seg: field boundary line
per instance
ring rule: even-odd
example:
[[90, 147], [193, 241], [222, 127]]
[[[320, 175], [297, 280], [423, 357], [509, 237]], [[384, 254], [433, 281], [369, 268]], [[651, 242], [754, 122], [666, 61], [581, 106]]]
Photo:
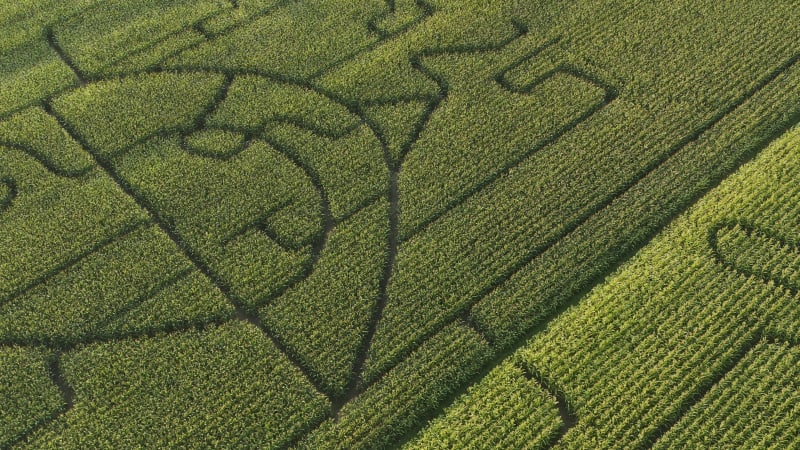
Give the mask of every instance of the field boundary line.
[[[486, 368], [457, 390], [438, 407], [439, 413], [451, 404], [457, 396], [466, 392], [466, 388], [478, 382], [492, 368], [511, 356], [532, 337], [542, 332], [551, 321], [575, 305], [599, 283], [620, 267], [631, 257], [639, 251], [677, 217], [737, 170], [745, 163], [751, 160], [784, 133], [800, 122], [800, 112], [785, 119], [779, 127], [771, 131], [769, 136], [757, 142], [740, 156], [731, 167], [718, 175], [708, 185], [694, 193], [677, 208], [659, 220], [655, 226], [641, 238], [630, 243], [620, 257], [611, 262], [605, 270], [591, 277], [548, 314], [539, 320], [510, 345], [496, 349], [496, 356], [487, 363]], [[634, 185], [661, 166], [682, 148], [696, 141], [706, 132], [772, 82], [786, 72], [800, 60], [800, 54], [796, 54], [767, 74], [757, 85], [731, 106], [722, 114], [717, 114], [714, 118], [680, 141], [676, 149], [668, 153], [664, 160], [647, 170], [641, 178], [614, 196], [607, 203], [581, 222], [575, 229], [590, 218], [612, 204], [615, 199], [620, 197]], [[397, 448], [421, 431], [422, 426], [416, 426], [398, 443]], [[453, 316], [466, 314], [470, 309], [487, 294], [457, 311]], [[437, 334], [441, 328], [419, 339], [414, 348]], [[390, 371], [397, 364], [397, 360], [370, 384], [372, 385]], [[405, 359], [412, 351], [407, 351], [398, 356], [399, 361]], [[494, 346], [493, 340], [488, 338], [483, 330], [478, 330], [483, 337]], [[491, 288], [489, 292], [502, 285], [502, 281]], [[451, 318], [445, 324], [450, 323], [455, 319]]]

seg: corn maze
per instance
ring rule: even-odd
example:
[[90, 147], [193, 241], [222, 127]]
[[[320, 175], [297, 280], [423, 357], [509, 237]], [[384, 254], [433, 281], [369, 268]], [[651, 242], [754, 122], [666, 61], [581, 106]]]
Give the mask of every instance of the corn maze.
[[800, 8], [791, 1], [673, 1], [275, 0], [30, 0], [0, 5], [0, 276], [0, 448], [290, 448], [306, 449], [556, 448], [800, 448], [800, 127]]

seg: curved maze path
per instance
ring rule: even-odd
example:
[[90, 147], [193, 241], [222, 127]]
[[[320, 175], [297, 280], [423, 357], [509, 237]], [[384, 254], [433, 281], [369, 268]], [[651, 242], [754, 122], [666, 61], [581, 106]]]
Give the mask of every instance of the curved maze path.
[[[272, 447], [374, 447], [407, 439], [469, 384], [484, 378], [522, 387], [522, 405], [540, 405], [542, 422], [520, 427], [522, 433], [536, 433], [543, 446], [562, 442], [582, 427], [582, 405], [558, 377], [534, 362], [503, 362], [507, 355], [651, 237], [678, 212], [798, 119], [797, 104], [785, 100], [798, 95], [797, 50], [782, 44], [796, 22], [774, 13], [727, 31], [738, 45], [717, 54], [702, 45], [680, 45], [658, 36], [669, 31], [620, 8], [597, 16], [597, 23], [568, 19], [557, 28], [515, 8], [473, 12], [450, 2], [372, 2], [364, 8], [330, 0], [316, 6], [303, 2], [239, 2], [175, 10], [171, 32], [142, 36], [153, 40], [120, 57], [116, 48], [81, 44], [81, 30], [100, 27], [106, 11], [101, 3], [41, 28], [49, 50], [71, 74], [71, 86], [54, 88], [36, 102], [7, 110], [0, 125], [0, 234], [5, 264], [0, 275], [0, 342], [19, 416], [9, 416], [1, 444], [78, 446], [137, 439], [147, 446], [224, 442]], [[620, 44], [619, 33], [664, 56], [654, 67], [634, 64], [640, 47], [601, 51]], [[777, 32], [757, 42], [741, 35], [762, 26]], [[695, 36], [695, 42], [717, 42], [716, 31]], [[653, 419], [659, 436], [676, 423]], [[725, 66], [736, 51], [751, 58]], [[260, 45], [288, 33], [279, 46]], [[720, 72], [718, 81], [701, 79], [709, 71]], [[683, 24], [687, 16], [677, 12], [667, 18]]]

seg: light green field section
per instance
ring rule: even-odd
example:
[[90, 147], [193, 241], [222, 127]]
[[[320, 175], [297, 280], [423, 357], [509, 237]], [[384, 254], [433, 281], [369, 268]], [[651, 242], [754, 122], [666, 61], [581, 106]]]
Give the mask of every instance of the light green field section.
[[406, 445], [403, 449], [440, 449], [463, 448], [486, 449], [506, 448], [533, 449], [547, 448], [566, 426], [558, 415], [556, 400], [551, 396], [518, 365], [508, 361], [498, 366], [477, 384], [460, 397], [439, 417], [431, 421], [419, 436]]
[[37, 424], [48, 420], [63, 410], [64, 402], [60, 392], [52, 382], [48, 372], [48, 359], [53, 357], [41, 349], [27, 349], [16, 347], [2, 347], [0, 351], [0, 403], [4, 406], [0, 411], [0, 442], [8, 442], [34, 428]]
[[676, 424], [653, 448], [750, 448], [777, 449], [794, 448], [800, 445], [798, 394], [800, 376], [798, 372], [800, 349], [797, 345], [761, 342], [746, 355], [737, 366]]
[[[796, 226], [800, 211], [794, 199], [800, 194], [796, 180], [800, 170], [800, 133], [795, 129], [771, 145], [768, 149], [721, 184], [576, 305], [563, 313], [513, 357], [565, 398], [577, 421], [557, 443], [556, 448], [660, 448], [791, 448], [797, 444], [798, 398], [796, 364], [800, 334], [800, 311], [796, 278], [799, 271]], [[461, 430], [461, 403], [482, 401], [487, 406], [478, 415], [492, 421], [490, 403], [496, 399], [478, 394], [485, 380], [441, 416], [419, 440], [441, 429]], [[471, 439], [490, 439], [477, 430]]]

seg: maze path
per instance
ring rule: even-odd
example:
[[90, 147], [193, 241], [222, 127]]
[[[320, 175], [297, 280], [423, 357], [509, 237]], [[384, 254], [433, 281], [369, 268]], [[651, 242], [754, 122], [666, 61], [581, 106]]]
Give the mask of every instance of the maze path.
[[[684, 148], [690, 147], [716, 126], [727, 116], [735, 111], [792, 67], [797, 60], [796, 56], [789, 59], [765, 77], [749, 91], [742, 95], [726, 109], [720, 112], [709, 121], [682, 138], [659, 158], [652, 161], [632, 179], [623, 181], [622, 186], [603, 199], [585, 213], [579, 216], [554, 237], [546, 240], [544, 244], [535, 248], [496, 281], [490, 284], [486, 291], [457, 296], [471, 298], [470, 304], [480, 304], [482, 300], [495, 287], [514, 276], [518, 271], [522, 270], [534, 259], [545, 253], [561, 240], [594, 218], [630, 190], [635, 190], [643, 180], [648, 180], [650, 175], [658, 172], [659, 168], [665, 166], [672, 157], [681, 153]], [[447, 233], [452, 233], [457, 219], [438, 224]], [[405, 328], [398, 323], [405, 323], [401, 318], [397, 322], [385, 327], [392, 332]], [[431, 287], [421, 296], [439, 298], [440, 295], [431, 293], [436, 291], [436, 287]], [[502, 192], [497, 197], [482, 200], [487, 204], [496, 204], [501, 201]], [[440, 243], [445, 236], [436, 235], [429, 240]], [[422, 248], [436, 248], [435, 244], [427, 243], [416, 246]], [[487, 327], [490, 333], [494, 325], [482, 324], [482, 327]], [[514, 323], [509, 314], [509, 318], [505, 323], [510, 324]], [[442, 260], [440, 256], [431, 258], [431, 260]], [[470, 242], [476, 237], [470, 236], [466, 241]], [[516, 184], [515, 180], [507, 183], [512, 186]], [[477, 228], [485, 231], [486, 227], [477, 226]], [[414, 342], [420, 342], [418, 337]], [[479, 209], [476, 204], [475, 210]]]
[[[51, 31], [48, 35], [50, 42], [56, 49], [59, 54], [66, 59], [68, 58], [65, 52], [59, 47]], [[79, 79], [81, 79], [81, 85], [87, 86], [88, 84], [87, 78], [80, 72], [75, 64], [70, 62], [68, 65], [75, 69]], [[119, 148], [112, 149], [111, 155], [103, 155], [104, 158], [118, 153], [123, 153], [128, 151], [127, 147], [119, 147]], [[85, 148], [94, 148], [96, 144], [88, 144], [78, 137], [78, 141], [82, 143]], [[55, 113], [49, 102], [46, 105], [47, 112], [52, 114]], [[242, 317], [245, 319], [253, 323], [259, 323], [258, 319], [247, 317]], [[59, 371], [54, 371], [54, 377], [60, 379]], [[107, 172], [111, 173], [105, 165], [101, 163], [101, 165]], [[352, 213], [348, 213], [347, 216], [341, 217], [341, 220], [345, 220]], [[146, 137], [137, 138], [137, 140], [143, 140], [148, 138]], [[63, 118], [59, 116], [60, 121], [63, 123], [65, 122]], [[370, 199], [366, 204], [373, 203]], [[238, 317], [243, 314], [237, 313]], [[167, 229], [161, 224], [163, 229]], [[73, 137], [77, 137], [77, 135], [73, 135]], [[224, 98], [224, 95], [219, 96]], [[360, 210], [362, 207], [358, 207]]]
[[762, 338], [749, 345], [732, 367], [705, 392], [698, 396], [697, 400], [678, 421], [670, 426], [652, 448], [670, 448], [701, 445], [713, 447], [762, 448], [792, 448], [797, 445], [797, 394], [797, 386], [800, 376], [797, 372], [798, 345], [777, 339]]
[[[743, 373], [762, 370], [750, 363], [769, 347], [792, 358], [800, 326], [793, 279], [797, 276], [796, 251], [790, 243], [796, 233], [797, 204], [786, 200], [797, 195], [797, 128], [771, 145], [758, 158], [720, 184], [572, 310], [559, 317], [514, 356], [545, 373], [547, 384], [563, 392], [578, 420], [559, 443], [558, 448], [582, 448], [590, 442], [603, 447], [640, 448], [699, 445], [706, 432], [733, 439], [741, 428], [732, 422], [718, 423], [712, 416], [727, 394], [741, 396], [731, 401], [744, 406], [737, 415], [746, 414], [751, 389], [723, 391], [732, 383], [746, 383], [775, 402], [775, 409], [764, 405], [751, 409], [753, 414], [792, 424], [793, 411], [779, 408], [780, 402], [793, 401], [795, 391], [785, 385], [759, 382], [759, 378], [740, 378]], [[779, 427], [758, 433], [761, 438], [787, 443], [792, 433]], [[795, 383], [794, 375], [786, 373], [785, 383]], [[758, 418], [741, 419], [758, 427]]]

